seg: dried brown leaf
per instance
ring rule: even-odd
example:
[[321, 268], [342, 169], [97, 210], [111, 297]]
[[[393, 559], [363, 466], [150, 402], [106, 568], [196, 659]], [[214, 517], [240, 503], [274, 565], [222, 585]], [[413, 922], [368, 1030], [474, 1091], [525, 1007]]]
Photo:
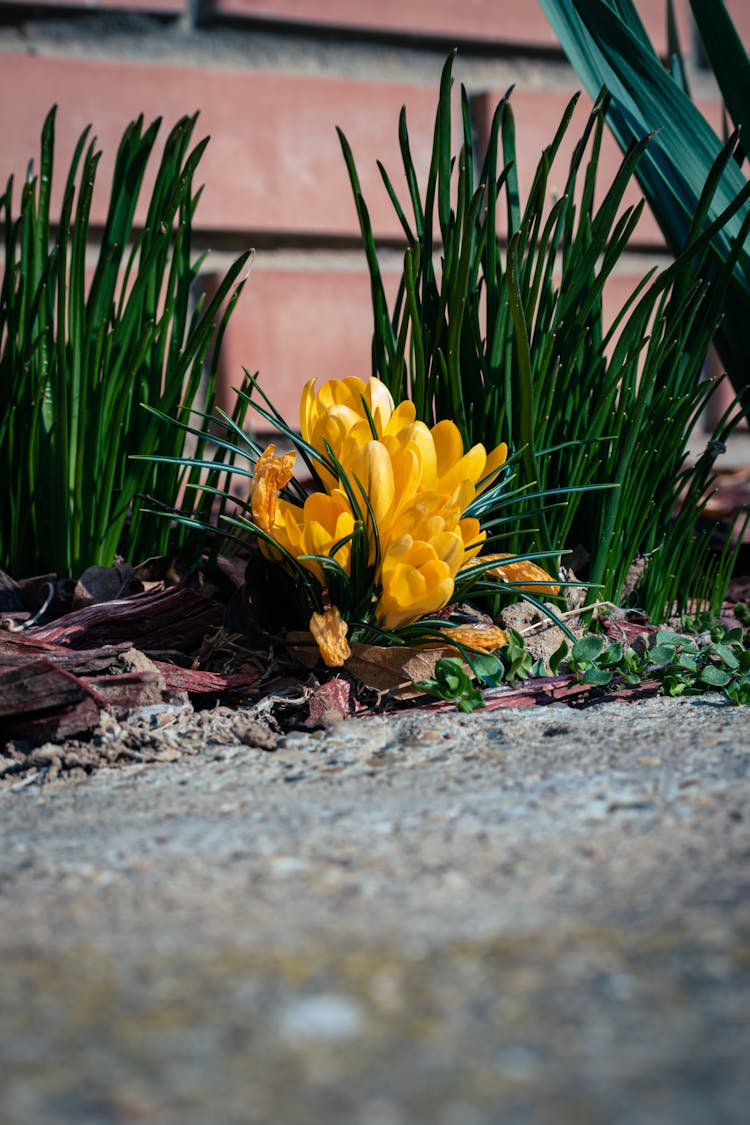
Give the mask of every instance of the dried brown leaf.
[[400, 698], [409, 698], [422, 694], [410, 687], [412, 682], [430, 678], [434, 673], [438, 660], [445, 656], [456, 656], [456, 650], [450, 646], [438, 647], [395, 646], [389, 647], [352, 643], [352, 655], [346, 665], [346, 670], [367, 687], [380, 692], [390, 692]]

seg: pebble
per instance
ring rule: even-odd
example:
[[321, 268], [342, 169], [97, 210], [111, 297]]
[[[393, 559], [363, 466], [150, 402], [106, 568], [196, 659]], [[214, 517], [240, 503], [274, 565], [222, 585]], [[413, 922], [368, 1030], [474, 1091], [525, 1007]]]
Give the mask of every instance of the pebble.
[[363, 1029], [364, 1021], [359, 1006], [347, 996], [332, 994], [324, 994], [301, 999], [291, 1003], [281, 1013], [279, 1019], [279, 1032], [282, 1038], [295, 1041], [312, 1039], [319, 1040], [334, 1040], [348, 1038], [357, 1034]]

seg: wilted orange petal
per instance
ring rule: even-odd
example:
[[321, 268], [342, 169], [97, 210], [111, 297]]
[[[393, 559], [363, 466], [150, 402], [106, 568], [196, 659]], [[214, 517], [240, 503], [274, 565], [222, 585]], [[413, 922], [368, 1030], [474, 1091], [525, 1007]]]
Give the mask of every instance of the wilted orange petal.
[[347, 623], [343, 619], [338, 608], [334, 606], [322, 613], [313, 613], [309, 623], [309, 629], [317, 644], [323, 660], [328, 667], [338, 667], [344, 664], [351, 654], [350, 648], [346, 636], [348, 629]]
[[507, 645], [508, 641], [508, 636], [507, 632], [495, 626], [471, 625], [467, 624], [445, 629], [440, 631], [449, 641], [490, 652]]
[[[548, 573], [531, 560], [521, 560], [488, 569], [485, 573], [504, 582], [513, 583], [515, 588], [525, 592], [555, 595], [559, 593], [560, 587]], [[513, 557], [507, 553], [482, 556], [476, 561], [483, 563], [490, 561], [500, 561]], [[523, 585], [528, 582], [532, 585]]]
[[269, 444], [261, 455], [256, 464], [250, 488], [251, 509], [254, 521], [260, 528], [269, 533], [273, 531], [276, 509], [277, 493], [291, 480], [296, 454], [293, 450], [280, 457], [275, 455], [275, 445]]

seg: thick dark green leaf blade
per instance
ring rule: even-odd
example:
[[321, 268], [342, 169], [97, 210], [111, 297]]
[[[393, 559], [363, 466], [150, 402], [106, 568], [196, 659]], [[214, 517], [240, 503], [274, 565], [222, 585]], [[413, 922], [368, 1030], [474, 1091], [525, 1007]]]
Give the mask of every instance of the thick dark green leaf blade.
[[741, 142], [745, 156], [750, 156], [750, 60], [725, 5], [724, 0], [689, 0], [704, 48], [712, 67], [728, 111], [735, 125], [741, 128]]

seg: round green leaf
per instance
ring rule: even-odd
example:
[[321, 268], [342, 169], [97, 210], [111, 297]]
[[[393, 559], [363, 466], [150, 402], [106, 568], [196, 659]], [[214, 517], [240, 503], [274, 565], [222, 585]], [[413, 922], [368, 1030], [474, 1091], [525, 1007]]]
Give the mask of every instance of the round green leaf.
[[698, 677], [699, 682], [715, 687], [722, 687], [726, 685], [730, 682], [732, 677], [724, 670], [713, 665], [707, 665], [700, 673]]
[[586, 662], [594, 660], [600, 655], [603, 647], [603, 638], [599, 636], [591, 635], [582, 638], [576, 641], [573, 647], [572, 653], [573, 659], [577, 662]]

